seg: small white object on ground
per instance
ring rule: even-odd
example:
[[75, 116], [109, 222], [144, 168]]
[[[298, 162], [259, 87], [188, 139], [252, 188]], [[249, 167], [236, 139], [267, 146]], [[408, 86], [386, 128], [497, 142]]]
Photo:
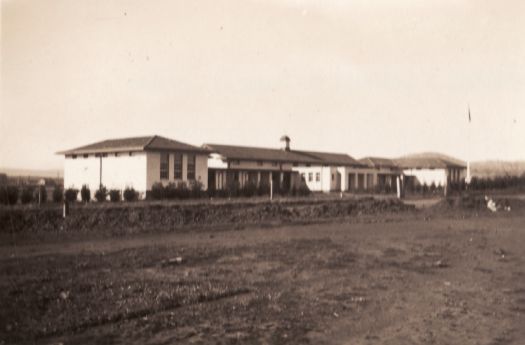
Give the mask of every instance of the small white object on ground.
[[493, 212], [497, 212], [497, 206], [495, 202], [492, 199], [487, 196], [485, 196], [485, 200], [487, 201], [487, 208]]

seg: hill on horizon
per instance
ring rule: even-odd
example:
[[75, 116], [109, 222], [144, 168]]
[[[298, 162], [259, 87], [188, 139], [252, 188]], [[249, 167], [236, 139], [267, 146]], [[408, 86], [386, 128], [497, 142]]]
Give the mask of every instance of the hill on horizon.
[[484, 177], [482, 178], [501, 176], [521, 176], [525, 174], [525, 161], [509, 161], [491, 160], [486, 161], [481, 161], [471, 162], [471, 175], [474, 177]]
[[0, 172], [12, 177], [31, 177], [54, 178], [63, 178], [63, 169], [44, 169], [40, 170], [38, 169], [29, 169], [7, 168], [0, 168]]

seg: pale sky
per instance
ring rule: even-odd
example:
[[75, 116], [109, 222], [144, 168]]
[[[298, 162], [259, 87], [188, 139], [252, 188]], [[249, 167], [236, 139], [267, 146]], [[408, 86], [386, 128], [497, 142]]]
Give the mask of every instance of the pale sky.
[[[72, 1], [68, 0], [1, 0], [1, 76], [0, 167], [44, 169], [62, 167], [63, 159], [54, 152], [109, 138], [157, 134], [196, 145], [215, 143], [278, 147], [280, 135], [289, 134], [292, 148], [347, 153], [357, 158], [369, 155], [391, 157], [422, 151], [437, 151], [465, 159], [525, 159], [525, 1], [395, 0], [322, 0], [137, 1], [107, 0]], [[473, 115], [469, 130], [467, 111], [468, 103]]]

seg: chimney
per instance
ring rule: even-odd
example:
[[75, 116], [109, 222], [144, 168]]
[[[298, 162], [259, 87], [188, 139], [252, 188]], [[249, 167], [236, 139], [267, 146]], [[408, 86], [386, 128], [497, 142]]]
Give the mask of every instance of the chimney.
[[283, 135], [280, 139], [280, 141], [285, 143], [285, 145], [282, 149], [285, 151], [290, 151], [290, 139], [287, 135]]

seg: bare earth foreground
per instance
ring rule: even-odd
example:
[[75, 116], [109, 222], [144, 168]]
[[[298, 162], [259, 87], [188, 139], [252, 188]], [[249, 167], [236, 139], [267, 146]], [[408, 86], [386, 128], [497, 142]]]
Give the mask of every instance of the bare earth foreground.
[[525, 344], [525, 215], [514, 212], [507, 214], [486, 214], [466, 218], [449, 216], [415, 217], [380, 223], [348, 223], [303, 225], [216, 231], [209, 229], [194, 232], [153, 234], [121, 238], [73, 241], [21, 246], [0, 245], [0, 343], [85, 344], [285, 343], [340, 344]]

